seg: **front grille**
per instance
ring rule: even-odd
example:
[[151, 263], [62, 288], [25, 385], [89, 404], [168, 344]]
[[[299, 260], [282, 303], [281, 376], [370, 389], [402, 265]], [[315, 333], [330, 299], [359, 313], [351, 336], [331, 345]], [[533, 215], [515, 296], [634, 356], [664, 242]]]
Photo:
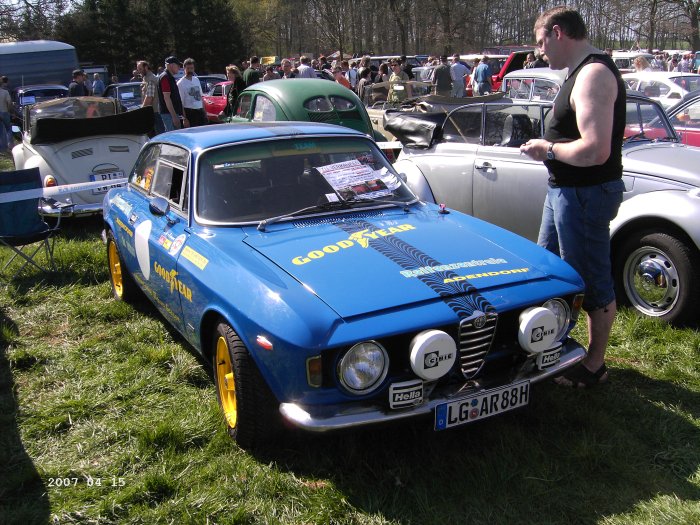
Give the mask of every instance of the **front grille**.
[[459, 329], [459, 346], [460, 366], [463, 376], [467, 379], [473, 379], [481, 369], [484, 363], [485, 358], [490, 350], [496, 331], [498, 316], [496, 312], [484, 313], [477, 311], [470, 317], [461, 321]]
[[71, 155], [72, 159], [88, 156], [93, 154], [93, 149], [91, 148], [84, 148], [86, 149], [77, 150], [72, 152]]

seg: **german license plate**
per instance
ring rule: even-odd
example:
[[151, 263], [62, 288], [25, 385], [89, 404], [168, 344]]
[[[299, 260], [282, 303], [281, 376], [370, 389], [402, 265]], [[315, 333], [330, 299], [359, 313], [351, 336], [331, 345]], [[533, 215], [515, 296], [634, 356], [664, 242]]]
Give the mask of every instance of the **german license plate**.
[[438, 405], [435, 410], [435, 430], [442, 430], [483, 419], [525, 406], [529, 403], [530, 381], [523, 381], [494, 389], [475, 395]]
[[[94, 182], [101, 181], [108, 181], [114, 179], [119, 179], [124, 177], [124, 171], [115, 171], [117, 172], [97, 173], [90, 174], [89, 179]], [[107, 185], [102, 187], [94, 188], [92, 191], [93, 194], [102, 194], [107, 192], [110, 188], [121, 186], [118, 184], [116, 185]]]

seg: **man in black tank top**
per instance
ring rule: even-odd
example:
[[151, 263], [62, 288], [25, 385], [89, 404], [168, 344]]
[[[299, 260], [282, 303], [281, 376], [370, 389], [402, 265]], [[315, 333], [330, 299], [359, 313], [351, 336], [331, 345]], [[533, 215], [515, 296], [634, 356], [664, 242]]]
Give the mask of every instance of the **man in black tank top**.
[[617, 213], [623, 193], [621, 151], [625, 122], [625, 89], [619, 72], [608, 55], [592, 46], [587, 39], [587, 30], [579, 12], [566, 7], [556, 7], [545, 12], [537, 19], [534, 28], [537, 45], [547, 57], [552, 69], [568, 68], [569, 74], [555, 100], [551, 118], [543, 139], [534, 139], [521, 146], [521, 152], [536, 160], [544, 161], [549, 173], [549, 188], [544, 207], [538, 244], [558, 254], [578, 271], [587, 286], [583, 307], [587, 313], [589, 329], [589, 352], [581, 363], [556, 380], [559, 384], [577, 387], [589, 387], [606, 381], [605, 351], [616, 310], [610, 255], [609, 223]]

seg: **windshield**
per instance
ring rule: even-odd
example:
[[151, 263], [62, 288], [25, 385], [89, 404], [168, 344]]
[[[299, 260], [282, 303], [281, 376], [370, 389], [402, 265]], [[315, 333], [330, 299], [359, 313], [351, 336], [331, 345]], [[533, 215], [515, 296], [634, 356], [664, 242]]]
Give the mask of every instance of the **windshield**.
[[677, 85], [688, 92], [700, 89], [700, 75], [693, 75], [691, 76], [681, 76], [670, 79]]
[[[133, 105], [141, 105], [141, 87], [140, 83], [135, 85], [125, 86], [120, 86], [118, 91], [119, 99], [121, 103], [128, 106]], [[111, 95], [114, 96], [114, 93]]]
[[628, 99], [626, 106], [626, 124], [624, 134], [624, 140], [629, 141], [641, 139], [673, 141], [678, 140], [675, 132], [670, 125], [668, 118], [661, 107], [657, 104], [649, 101]]
[[311, 207], [300, 214], [326, 213], [330, 207], [346, 205], [354, 208], [377, 204], [371, 199], [400, 203], [412, 201], [416, 198], [401, 181], [389, 163], [373, 142], [359, 137], [307, 138], [298, 138], [229, 146], [206, 152], [199, 158], [196, 188], [196, 217], [200, 222], [225, 224], [255, 222], [296, 212]]

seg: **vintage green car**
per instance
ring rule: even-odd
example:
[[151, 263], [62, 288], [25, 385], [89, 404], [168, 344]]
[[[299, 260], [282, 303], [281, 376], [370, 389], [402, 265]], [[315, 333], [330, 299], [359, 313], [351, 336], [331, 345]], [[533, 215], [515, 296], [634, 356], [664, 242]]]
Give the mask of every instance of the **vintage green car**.
[[281, 79], [256, 83], [242, 91], [236, 101], [229, 122], [247, 122], [296, 121], [317, 122], [341, 125], [367, 134], [377, 141], [386, 141], [385, 137], [374, 129], [364, 105], [354, 92], [337, 83], [319, 79]]

